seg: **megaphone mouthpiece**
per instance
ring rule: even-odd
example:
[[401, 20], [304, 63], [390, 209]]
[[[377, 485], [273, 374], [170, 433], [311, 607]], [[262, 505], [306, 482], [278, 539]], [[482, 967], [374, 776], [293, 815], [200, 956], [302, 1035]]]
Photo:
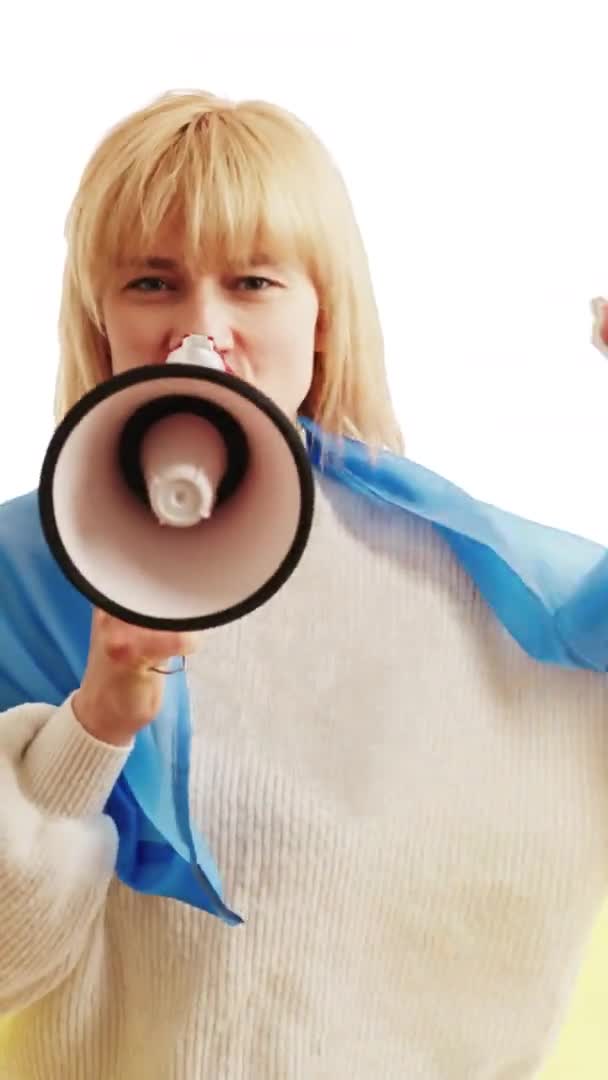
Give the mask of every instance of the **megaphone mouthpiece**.
[[210, 517], [223, 479], [227, 469], [227, 453], [224, 441], [215, 425], [200, 416], [187, 413], [169, 415], [153, 424], [142, 440], [140, 452], [142, 469], [146, 484], [150, 505], [160, 524], [178, 527], [190, 527]]
[[[199, 506], [209, 505], [209, 509], [225, 501], [235, 492], [245, 475], [249, 461], [249, 446], [244, 430], [228, 411], [214, 402], [187, 395], [168, 394], [150, 400], [134, 411], [124, 426], [120, 436], [118, 451], [122, 475], [130, 489], [147, 507], [151, 507], [151, 485], [158, 489], [157, 479], [167, 495], [161, 500], [166, 512], [172, 501], [170, 493], [172, 480], [176, 475], [192, 484], [192, 469], [207, 479], [202, 482]], [[206, 489], [208, 496], [203, 495], [202, 488]], [[172, 525], [179, 521], [165, 521]]]
[[216, 370], [226, 371], [226, 366], [215, 348], [213, 339], [204, 335], [191, 334], [185, 337], [180, 345], [167, 356], [167, 363], [183, 363], [198, 364]]

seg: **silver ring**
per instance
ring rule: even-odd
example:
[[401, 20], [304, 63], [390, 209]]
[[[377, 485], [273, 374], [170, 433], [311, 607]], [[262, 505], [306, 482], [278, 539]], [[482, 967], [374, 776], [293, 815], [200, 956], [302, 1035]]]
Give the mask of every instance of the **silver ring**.
[[163, 669], [153, 666], [147, 669], [163, 675], [171, 675], [181, 673], [186, 670], [186, 660], [185, 656], [180, 657], [181, 663], [181, 667], [177, 667], [169, 669]]

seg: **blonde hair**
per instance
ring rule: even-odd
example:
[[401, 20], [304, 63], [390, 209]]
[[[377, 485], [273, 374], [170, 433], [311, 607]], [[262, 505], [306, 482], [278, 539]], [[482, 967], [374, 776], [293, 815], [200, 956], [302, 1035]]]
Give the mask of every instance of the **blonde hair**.
[[178, 225], [184, 246], [184, 261], [200, 266], [202, 252], [207, 266], [224, 261], [244, 263], [255, 251], [298, 260], [311, 278], [319, 297], [321, 338], [315, 358], [312, 388], [300, 411], [330, 433], [359, 439], [375, 449], [403, 450], [402, 437], [389, 394], [384, 363], [383, 340], [365, 251], [345, 185], [327, 150], [312, 131], [293, 115], [271, 104], [257, 101], [233, 103], [203, 92], [169, 93], [116, 125], [102, 141], [86, 167], [66, 223], [67, 250], [60, 315], [60, 356], [55, 405], [57, 422], [91, 388], [111, 375], [110, 354], [103, 327], [101, 299], [108, 273], [125, 252], [140, 254], [164, 225]]

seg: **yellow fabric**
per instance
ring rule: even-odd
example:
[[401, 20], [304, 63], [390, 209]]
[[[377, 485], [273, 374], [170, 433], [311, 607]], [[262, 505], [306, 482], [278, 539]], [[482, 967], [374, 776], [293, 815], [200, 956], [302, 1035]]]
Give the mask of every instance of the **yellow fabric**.
[[603, 1080], [608, 1077], [608, 905], [596, 926], [575, 994], [571, 1010], [552, 1059], [540, 1075], [539, 1080]]

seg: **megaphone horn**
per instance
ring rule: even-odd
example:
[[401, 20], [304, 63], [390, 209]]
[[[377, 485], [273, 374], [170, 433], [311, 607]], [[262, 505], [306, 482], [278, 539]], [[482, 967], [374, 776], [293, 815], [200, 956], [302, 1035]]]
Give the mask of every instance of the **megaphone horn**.
[[47, 544], [65, 575], [92, 604], [125, 621], [153, 629], [186, 630], [206, 629], [245, 616], [270, 599], [294, 572], [308, 541], [314, 513], [314, 481], [305, 446], [296, 427], [264, 393], [228, 371], [205, 337], [192, 336], [164, 364], [137, 367], [108, 379], [88, 393], [69, 411], [53, 435], [42, 466], [39, 489], [40, 516]]

